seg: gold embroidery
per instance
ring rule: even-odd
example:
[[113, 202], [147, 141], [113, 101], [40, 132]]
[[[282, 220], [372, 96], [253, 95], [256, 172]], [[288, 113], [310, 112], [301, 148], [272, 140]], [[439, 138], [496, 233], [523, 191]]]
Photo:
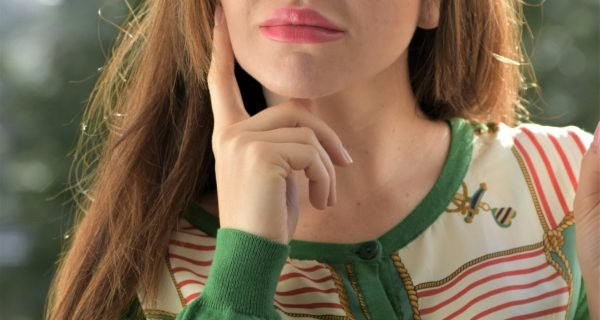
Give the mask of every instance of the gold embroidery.
[[413, 320], [421, 320], [418, 304], [418, 296], [415, 288], [411, 278], [407, 270], [402, 262], [400, 257], [398, 253], [395, 254], [391, 256], [391, 257], [400, 275], [400, 277], [408, 294], [409, 300], [410, 305], [413, 312]]
[[356, 293], [359, 303], [360, 308], [363, 314], [367, 320], [370, 320], [371, 318], [368, 312], [364, 298], [358, 286], [358, 284], [354, 276], [351, 264], [347, 264], [346, 267], [347, 272], [350, 283]]
[[508, 250], [491, 253], [477, 258], [470, 261], [464, 264], [447, 277], [441, 280], [422, 283], [416, 286], [416, 289], [419, 290], [440, 286], [450, 281], [466, 269], [474, 265], [487, 260], [516, 253], [519, 253], [532, 250], [543, 246], [543, 242], [540, 242], [521, 247], [513, 248]]
[[479, 136], [483, 134], [494, 133], [494, 134], [498, 132], [499, 128], [499, 127], [498, 123], [494, 122], [489, 122], [485, 123], [474, 120], [470, 120], [469, 123], [472, 128], [473, 128], [473, 132], [475, 136]]
[[325, 315], [313, 315], [309, 314], [295, 313], [287, 312], [283, 310], [276, 306], [275, 307], [276, 309], [287, 315], [291, 317], [304, 318], [308, 317], [312, 319], [329, 320], [348, 320], [352, 319], [353, 320], [355, 318], [350, 318], [345, 316]]
[[[569, 212], [555, 229], [548, 230], [544, 233], [543, 240], [544, 249], [546, 258], [549, 264], [553, 266], [561, 275], [563, 279], [567, 282], [569, 289], [569, 299], [568, 304], [570, 307], [572, 295], [572, 273], [567, 259], [561, 250], [564, 243], [564, 238], [563, 231], [574, 223], [574, 217], [573, 212]], [[560, 265], [551, 255], [555, 254], [564, 266], [564, 270]]]
[[338, 290], [339, 298], [345, 312], [349, 317], [348, 319], [350, 319], [354, 320], [354, 318], [350, 309], [347, 294], [343, 283], [339, 275], [331, 265], [325, 264], [325, 265], [330, 271], [334, 281]]
[[173, 313], [158, 309], [144, 309], [143, 312], [145, 317], [150, 317], [153, 315], [157, 315], [166, 316], [170, 317], [175, 318], [177, 315]]
[[527, 185], [539, 220], [541, 224], [544, 231], [547, 231], [549, 228], [547, 224], [546, 220], [544, 216], [536, 193], [528, 170], [527, 170], [523, 159], [515, 147], [513, 146], [511, 149], [513, 153], [516, 158]]
[[[481, 200], [484, 194], [487, 189], [486, 183], [480, 183], [480, 189], [476, 191], [473, 197], [469, 196], [468, 188], [464, 180], [461, 184], [462, 188], [462, 192], [457, 192], [451, 202], [455, 205], [455, 208], [448, 208], [444, 211], [452, 213], [455, 212], [459, 212], [463, 215], [465, 215], [464, 221], [470, 224], [473, 220], [474, 216], [480, 213], [480, 210], [490, 211], [491, 209], [489, 204]], [[475, 200], [475, 204], [472, 205], [473, 200]]]
[[513, 218], [516, 218], [516, 210], [510, 207], [503, 207], [493, 208], [486, 202], [482, 200], [488, 188], [486, 183], [480, 183], [479, 187], [470, 197], [467, 184], [463, 181], [461, 184], [462, 192], [457, 192], [451, 201], [455, 208], [446, 208], [445, 211], [451, 213], [458, 212], [465, 216], [464, 221], [467, 223], [471, 223], [476, 215], [477, 215], [482, 211], [490, 212], [494, 220], [500, 227], [507, 228], [511, 226]]

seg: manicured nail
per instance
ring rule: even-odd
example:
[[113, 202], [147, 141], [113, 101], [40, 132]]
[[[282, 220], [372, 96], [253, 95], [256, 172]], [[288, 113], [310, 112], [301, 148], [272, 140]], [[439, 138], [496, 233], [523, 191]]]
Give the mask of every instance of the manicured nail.
[[592, 150], [596, 153], [600, 152], [600, 121], [599, 121], [595, 130], [594, 137], [592, 144]]
[[223, 20], [223, 14], [222, 9], [220, 4], [218, 4], [215, 10], [215, 16], [214, 18], [215, 22], [215, 26], [218, 26], [222, 24]]
[[345, 147], [342, 147], [344, 157], [347, 163], [353, 163], [353, 159], [352, 158], [348, 152]]

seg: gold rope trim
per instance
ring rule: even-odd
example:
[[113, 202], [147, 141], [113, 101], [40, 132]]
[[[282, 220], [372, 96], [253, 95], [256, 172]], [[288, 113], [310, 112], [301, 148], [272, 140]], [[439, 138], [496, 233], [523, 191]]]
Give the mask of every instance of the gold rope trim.
[[418, 296], [415, 288], [411, 278], [407, 270], [402, 262], [398, 252], [397, 252], [391, 256], [391, 257], [396, 268], [400, 275], [400, 277], [407, 292], [412, 311], [413, 311], [413, 320], [421, 320], [418, 303]]
[[492, 253], [479, 257], [468, 262], [464, 264], [447, 277], [441, 280], [422, 283], [416, 286], [416, 289], [419, 290], [440, 286], [450, 281], [466, 269], [476, 264], [483, 262], [483, 261], [515, 253], [519, 253], [532, 250], [543, 246], [543, 242], [539, 242], [530, 245], [519, 247], [497, 252]]
[[184, 309], [187, 304], [179, 287], [174, 275], [172, 271], [172, 267], [170, 263], [169, 257], [168, 256], [164, 259], [166, 259], [167, 267], [172, 281], [178, 294], [182, 307]]
[[499, 123], [495, 122], [486, 122], [486, 123], [479, 121], [475, 120], [471, 120], [470, 119], [469, 124], [472, 128], [475, 136], [479, 136], [485, 134], [494, 134], [498, 132], [499, 128]]
[[356, 293], [361, 311], [367, 320], [370, 320], [371, 318], [368, 312], [364, 298], [358, 286], [358, 284], [354, 276], [351, 264], [346, 264], [346, 269], [350, 283]]
[[543, 213], [534, 187], [530, 176], [523, 159], [514, 145], [511, 150], [516, 158], [527, 185], [534, 204], [535, 209], [541, 224], [544, 231], [545, 232], [549, 230], [546, 220], [546, 218]]
[[338, 294], [340, 299], [340, 303], [341, 303], [345, 312], [349, 317], [347, 318], [354, 320], [354, 318], [350, 309], [347, 295], [344, 284], [336, 270], [332, 266], [328, 264], [324, 264], [324, 266], [328, 268], [331, 273], [334, 282], [338, 290]]
[[[569, 286], [569, 293], [568, 308], [571, 304], [572, 296], [572, 273], [567, 259], [561, 250], [564, 243], [564, 238], [563, 231], [568, 227], [574, 224], [574, 217], [573, 212], [569, 212], [555, 229], [549, 230], [544, 233], [543, 242], [546, 260], [561, 274], [561, 276]], [[552, 256], [552, 252], [558, 257], [565, 267], [564, 270]]]
[[291, 317], [305, 318], [308, 317], [312, 319], [329, 320], [350, 320], [350, 319], [354, 320], [354, 318], [350, 318], [345, 316], [327, 315], [316, 315], [299, 313], [295, 313], [287, 312], [278, 307], [279, 306], [274, 306], [276, 309], [285, 314]]
[[143, 312], [145, 316], [148, 316], [148, 314], [152, 314], [166, 316], [170, 317], [175, 318], [177, 315], [173, 313], [158, 309], [143, 309]]

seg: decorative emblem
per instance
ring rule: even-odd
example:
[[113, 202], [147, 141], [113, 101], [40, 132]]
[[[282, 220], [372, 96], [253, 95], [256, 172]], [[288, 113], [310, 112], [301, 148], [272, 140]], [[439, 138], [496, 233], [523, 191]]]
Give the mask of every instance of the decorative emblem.
[[468, 188], [465, 182], [461, 183], [462, 192], [457, 192], [452, 200], [452, 204], [456, 207], [452, 208], [447, 208], [445, 211], [450, 213], [457, 212], [461, 213], [464, 217], [464, 221], [467, 223], [471, 223], [476, 215], [477, 215], [482, 211], [490, 212], [496, 223], [502, 227], [510, 227], [512, 220], [516, 215], [516, 210], [510, 207], [491, 208], [487, 202], [482, 201], [484, 195], [487, 190], [487, 184], [482, 182], [479, 187], [471, 197], [469, 194]]
[[492, 214], [497, 224], [502, 227], [508, 227], [512, 224], [512, 220], [516, 215], [516, 210], [510, 207], [503, 207], [501, 208], [492, 208]]

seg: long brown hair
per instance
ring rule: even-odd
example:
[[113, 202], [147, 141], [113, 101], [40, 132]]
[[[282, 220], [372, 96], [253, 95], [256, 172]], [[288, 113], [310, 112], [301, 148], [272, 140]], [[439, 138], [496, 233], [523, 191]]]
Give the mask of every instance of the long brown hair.
[[[167, 253], [169, 239], [187, 205], [203, 193], [215, 190], [214, 161], [211, 147], [212, 115], [206, 81], [211, 53], [213, 16], [216, 0], [141, 1], [134, 7], [104, 68], [87, 106], [71, 172], [76, 206], [76, 219], [63, 250], [48, 298], [46, 319], [116, 319], [140, 292], [150, 301], [156, 299], [161, 263]], [[518, 0], [441, 0], [440, 27], [428, 31], [418, 29], [409, 47], [409, 61], [412, 84], [421, 108], [431, 119], [446, 119], [457, 116], [484, 122], [504, 122], [511, 125], [527, 114], [520, 100], [526, 58], [521, 49], [522, 9]], [[237, 65], [236, 72], [246, 106], [253, 115], [265, 107], [260, 85]]]

